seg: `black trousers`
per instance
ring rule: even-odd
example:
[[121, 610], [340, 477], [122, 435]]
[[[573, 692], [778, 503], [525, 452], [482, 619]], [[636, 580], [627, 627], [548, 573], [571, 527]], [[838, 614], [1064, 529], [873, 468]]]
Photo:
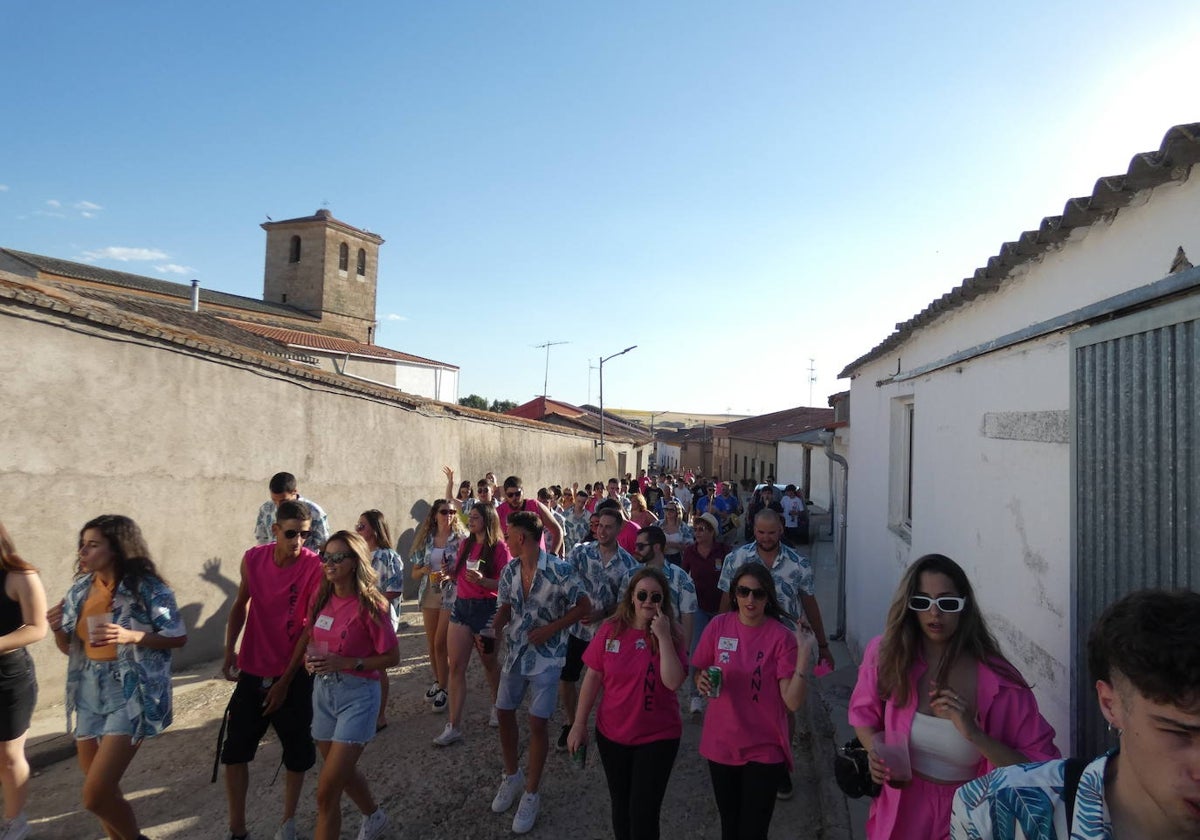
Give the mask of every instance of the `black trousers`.
[[716, 801], [720, 815], [723, 840], [767, 840], [769, 827], [776, 801], [776, 795], [787, 767], [784, 763], [766, 764], [752, 762], [742, 765], [726, 765], [709, 760], [709, 767]]
[[607, 738], [597, 728], [595, 738], [609, 787], [613, 830], [616, 840], [658, 840], [661, 805], [680, 742], [679, 738], [662, 740], [635, 746], [622, 745]]

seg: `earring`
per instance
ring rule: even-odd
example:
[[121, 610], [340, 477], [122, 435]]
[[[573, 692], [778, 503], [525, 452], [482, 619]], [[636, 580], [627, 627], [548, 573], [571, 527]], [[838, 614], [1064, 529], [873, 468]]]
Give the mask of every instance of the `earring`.
[[1123, 729], [1118, 728], [1114, 726], [1110, 721], [1107, 725], [1108, 732], [1111, 734], [1115, 733], [1116, 736], [1119, 740], [1123, 735]]

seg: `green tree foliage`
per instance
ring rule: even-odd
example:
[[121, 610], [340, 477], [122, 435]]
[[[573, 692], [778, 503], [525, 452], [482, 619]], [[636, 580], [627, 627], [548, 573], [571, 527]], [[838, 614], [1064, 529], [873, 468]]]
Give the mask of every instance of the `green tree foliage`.
[[510, 400], [493, 400], [489, 408], [490, 411], [498, 413], [503, 413], [517, 407], [517, 403]]
[[488, 401], [483, 397], [475, 394], [471, 394], [466, 397], [460, 398], [458, 404], [465, 407], [482, 410], [488, 410], [489, 406]]

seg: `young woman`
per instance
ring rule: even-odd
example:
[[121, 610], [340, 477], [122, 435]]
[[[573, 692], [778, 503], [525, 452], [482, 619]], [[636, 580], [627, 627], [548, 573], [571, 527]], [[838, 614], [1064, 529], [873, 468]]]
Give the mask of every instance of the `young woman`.
[[[802, 619], [793, 634], [779, 619], [781, 613], [772, 576], [762, 564], [755, 562], [740, 567], [731, 585], [731, 611], [715, 616], [704, 631], [691, 662], [699, 669], [696, 680], [701, 693], [709, 697], [701, 735], [700, 752], [708, 761], [714, 792], [721, 819], [722, 840], [766, 840], [778, 789], [793, 765], [787, 718], [805, 702], [813, 633]], [[720, 683], [715, 689], [707, 668], [720, 667]]]
[[469, 535], [462, 543], [452, 573], [456, 591], [448, 635], [448, 646], [450, 677], [450, 706], [449, 719], [442, 733], [433, 739], [434, 745], [447, 746], [462, 739], [461, 725], [466, 693], [466, 672], [473, 646], [478, 650], [491, 691], [493, 705], [489, 725], [498, 725], [494, 704], [499, 682], [499, 665], [497, 661], [492, 623], [497, 609], [497, 591], [500, 574], [510, 560], [510, 553], [502, 534], [496, 509], [486, 505], [476, 505], [469, 514], [468, 523]]
[[36, 673], [26, 647], [42, 639], [47, 634], [46, 600], [40, 577], [36, 569], [21, 558], [4, 526], [0, 523], [0, 751], [0, 785], [4, 800], [4, 821], [0, 825], [0, 840], [24, 840], [30, 832], [24, 809], [30, 772], [24, 750], [27, 733], [37, 698]]
[[173, 592], [159, 576], [139, 527], [128, 516], [104, 515], [85, 523], [79, 534], [78, 567], [80, 574], [59, 604], [50, 609], [47, 617], [58, 648], [69, 656], [66, 689], [68, 725], [74, 715], [78, 759], [85, 776], [82, 793], [84, 807], [97, 817], [110, 838], [141, 838], [135, 815], [118, 784], [143, 740], [159, 734], [172, 723], [171, 649], [181, 647], [188, 641]]
[[673, 619], [669, 585], [664, 575], [655, 568], [642, 567], [632, 575], [613, 617], [603, 624], [582, 656], [587, 669], [567, 743], [572, 755], [587, 743], [587, 720], [599, 694], [600, 706], [596, 720], [596, 740], [610, 792], [613, 831], [616, 840], [658, 840], [660, 809], [682, 734], [681, 714], [675, 693], [685, 678], [685, 647], [681, 627]]
[[667, 560], [677, 565], [681, 565], [683, 552], [686, 546], [695, 542], [694, 531], [693, 527], [682, 521], [682, 507], [678, 500], [672, 498], [664, 504], [664, 519], [658, 523], [666, 536], [667, 542], [664, 553]]
[[411, 576], [421, 581], [418, 596], [434, 680], [425, 695], [435, 711], [444, 711], [448, 704], [449, 671], [447, 645], [450, 612], [454, 599], [454, 586], [447, 574], [457, 558], [459, 544], [466, 531], [451, 501], [439, 499], [432, 504], [428, 515], [415, 534], [413, 545]]
[[297, 644], [293, 662], [304, 656], [306, 669], [314, 675], [312, 734], [323, 760], [317, 788], [317, 820], [313, 840], [339, 840], [341, 829], [341, 799], [344, 791], [364, 816], [358, 837], [372, 840], [381, 836], [390, 822], [385, 812], [378, 807], [357, 764], [366, 745], [375, 735], [381, 695], [379, 674], [399, 661], [397, 638], [391, 623], [387, 600], [379, 590], [365, 539], [344, 529], [331, 535], [320, 555], [324, 577], [307, 612], [306, 626]]
[[[704, 631], [713, 616], [719, 612], [721, 595], [718, 584], [725, 557], [730, 548], [717, 539], [718, 524], [714, 515], [706, 513], [696, 517], [691, 525], [694, 542], [685, 546], [680, 566], [690, 575], [696, 590], [697, 607], [693, 620], [693, 637], [690, 641], [689, 655], [693, 654]], [[689, 712], [694, 715], [703, 712], [704, 702], [695, 683], [696, 669], [693, 667]]]
[[466, 516], [469, 510], [475, 503], [470, 480], [460, 482], [456, 494], [454, 490], [454, 470], [448, 466], [443, 466], [443, 472], [447, 478], [445, 497], [451, 504], [459, 515], [465, 526]]
[[[398, 552], [390, 548], [391, 542], [390, 533], [382, 511], [373, 509], [362, 512], [354, 529], [365, 540], [370, 554], [372, 566], [376, 574], [379, 588], [389, 602], [389, 620], [395, 632], [399, 632], [403, 589], [403, 561]], [[381, 672], [380, 680], [381, 694], [380, 706], [376, 727], [380, 731], [387, 726], [386, 710], [389, 694], [389, 682], [386, 672]]]
[[849, 720], [870, 755], [872, 777], [881, 785], [889, 779], [889, 767], [875, 754], [874, 739], [882, 731], [909, 735], [912, 780], [900, 788], [885, 783], [881, 795], [872, 801], [867, 826], [867, 838], [947, 839], [954, 793], [961, 784], [1000, 766], [1058, 758], [1053, 729], [1040, 715], [1035, 698], [1017, 669], [1005, 659], [987, 626], [963, 568], [946, 556], [931, 553], [920, 558], [905, 573], [889, 610], [884, 633], [867, 644], [849, 707]]
[[630, 503], [629, 519], [638, 525], [643, 528], [658, 524], [659, 519], [653, 512], [649, 510], [644, 496], [639, 492], [634, 492], [629, 494], [628, 498]]

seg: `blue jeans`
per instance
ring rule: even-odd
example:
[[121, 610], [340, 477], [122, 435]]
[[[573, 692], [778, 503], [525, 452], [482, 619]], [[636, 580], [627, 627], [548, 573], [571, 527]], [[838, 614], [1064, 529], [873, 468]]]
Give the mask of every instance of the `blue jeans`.
[[331, 674], [321, 674], [314, 679], [312, 735], [314, 740], [364, 745], [373, 739], [376, 733], [376, 723], [381, 700], [381, 687], [378, 679], [346, 674], [338, 672]]

